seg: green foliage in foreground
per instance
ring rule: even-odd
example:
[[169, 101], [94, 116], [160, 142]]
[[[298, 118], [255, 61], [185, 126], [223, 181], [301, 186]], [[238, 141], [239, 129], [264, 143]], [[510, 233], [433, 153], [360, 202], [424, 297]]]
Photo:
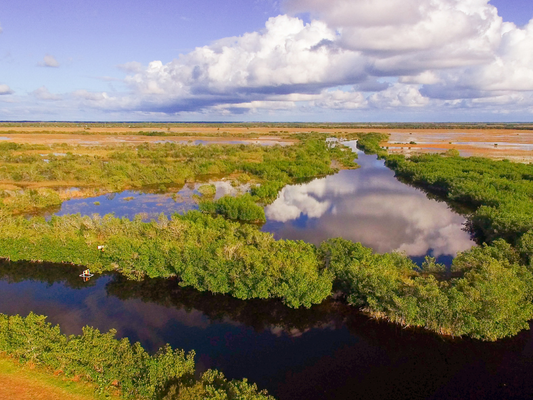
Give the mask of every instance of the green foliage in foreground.
[[221, 215], [229, 219], [251, 222], [266, 222], [266, 219], [263, 207], [256, 204], [254, 199], [249, 193], [235, 197], [231, 196], [225, 196], [215, 201], [207, 200], [201, 201], [199, 205], [200, 210], [206, 213]]
[[274, 400], [264, 391], [258, 391], [256, 385], [241, 381], [227, 381], [219, 371], [207, 371], [198, 382], [194, 379], [195, 365], [193, 351], [187, 354], [182, 350], [174, 350], [169, 346], [163, 347], [154, 355], [148, 354], [139, 343], [131, 344], [127, 338], [119, 340], [115, 338], [116, 331], [105, 333], [90, 327], [84, 327], [82, 335], [62, 335], [59, 326], [53, 326], [46, 321], [46, 317], [30, 313], [27, 317], [0, 315], [0, 351], [12, 356], [22, 363], [30, 362], [47, 367], [56, 371], [60, 370], [67, 376], [78, 376], [96, 385], [101, 393], [112, 388], [118, 388], [125, 399], [159, 399], [164, 397], [168, 399], [192, 399], [190, 393], [201, 393], [201, 398], [207, 400], [262, 400]]
[[[274, 240], [271, 234], [262, 232], [254, 226], [232, 222], [220, 217], [215, 218], [197, 211], [192, 211], [182, 216], [174, 215], [170, 220], [162, 216], [158, 221], [143, 223], [139, 217], [132, 221], [125, 218], [119, 219], [109, 215], [102, 217], [82, 217], [78, 215], [54, 217], [49, 221], [39, 218], [27, 219], [19, 217], [0, 216], [0, 257], [8, 257], [14, 260], [43, 260], [53, 262], [69, 262], [90, 267], [96, 271], [114, 269], [130, 277], [160, 277], [179, 276], [183, 286], [191, 286], [202, 291], [229, 294], [240, 299], [261, 298], [280, 298], [291, 307], [309, 306], [322, 302], [331, 292], [331, 273], [320, 268], [315, 246], [299, 241]], [[105, 245], [105, 252], [97, 251], [97, 245]]]

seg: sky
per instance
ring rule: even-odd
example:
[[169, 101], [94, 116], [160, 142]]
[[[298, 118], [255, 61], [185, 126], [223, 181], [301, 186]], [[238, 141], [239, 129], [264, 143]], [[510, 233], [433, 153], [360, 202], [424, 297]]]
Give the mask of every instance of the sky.
[[247, 121], [378, 122], [531, 122], [533, 118], [533, 0], [195, 0], [120, 0], [3, 0], [0, 6], [0, 120], [125, 121]]

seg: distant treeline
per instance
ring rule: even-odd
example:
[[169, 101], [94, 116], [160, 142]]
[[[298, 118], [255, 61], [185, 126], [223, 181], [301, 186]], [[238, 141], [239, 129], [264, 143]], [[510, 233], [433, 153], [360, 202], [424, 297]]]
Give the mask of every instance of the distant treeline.
[[125, 399], [150, 399], [185, 400], [189, 399], [222, 400], [275, 400], [264, 391], [258, 391], [256, 384], [249, 384], [245, 379], [228, 381], [223, 374], [215, 370], [207, 370], [199, 379], [195, 379], [194, 351], [187, 354], [182, 350], [174, 350], [169, 346], [163, 347], [154, 355], [148, 354], [139, 343], [131, 344], [127, 338], [119, 340], [115, 338], [116, 331], [102, 333], [97, 329], [85, 326], [82, 335], [62, 335], [59, 326], [53, 326], [46, 321], [46, 317], [30, 313], [27, 317], [0, 315], [0, 352], [8, 355], [23, 363], [31, 363], [44, 366], [58, 374], [63, 374], [68, 377], [78, 377], [95, 385], [98, 392], [118, 392]]

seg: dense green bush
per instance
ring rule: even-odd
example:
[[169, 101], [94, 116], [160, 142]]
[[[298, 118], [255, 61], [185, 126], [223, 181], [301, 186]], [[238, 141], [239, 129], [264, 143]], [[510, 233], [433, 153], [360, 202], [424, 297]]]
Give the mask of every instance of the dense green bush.
[[442, 280], [442, 268], [435, 268], [430, 259], [419, 272], [411, 260], [400, 254], [375, 254], [359, 244], [340, 239], [325, 241], [319, 251], [324, 263], [335, 275], [335, 287], [341, 289], [350, 304], [361, 307], [373, 315], [405, 325], [423, 327], [440, 333], [459, 336], [464, 335], [485, 340], [493, 340], [511, 336], [528, 327], [527, 321], [533, 318], [533, 277], [524, 267], [517, 264], [518, 257], [512, 248], [502, 240], [495, 241], [494, 246], [478, 247], [459, 255], [454, 261], [452, 269], [458, 276], [449, 280]]
[[[270, 233], [261, 232], [257, 227], [234, 222], [193, 211], [182, 216], [176, 215], [169, 219], [162, 217], [157, 221], [144, 224], [139, 217], [132, 221], [125, 218], [119, 219], [109, 215], [104, 217], [82, 217], [78, 215], [54, 217], [49, 221], [39, 218], [28, 219], [0, 216], [0, 257], [8, 257], [13, 260], [43, 260], [53, 262], [65, 262], [88, 266], [94, 270], [115, 269], [131, 277], [166, 277], [178, 275], [183, 286], [191, 286], [199, 290], [230, 294], [240, 299], [259, 298], [280, 298], [291, 307], [308, 306], [322, 302], [331, 292], [331, 274], [320, 269], [315, 246], [299, 241], [275, 241]], [[105, 245], [105, 252], [97, 251], [97, 245]]]
[[215, 201], [207, 200], [201, 201], [199, 205], [200, 210], [207, 213], [221, 215], [229, 219], [251, 222], [265, 222], [266, 220], [264, 209], [260, 206], [256, 204], [254, 198], [249, 194], [245, 194], [237, 197], [229, 196], [225, 196]]
[[18, 190], [15, 191], [11, 190], [0, 190], [0, 209], [8, 210], [14, 213], [18, 213], [21, 211], [28, 211], [45, 208], [53, 206], [58, 206], [63, 202], [58, 193], [58, 192], [51, 189], [41, 188], [40, 189]]
[[376, 154], [380, 157], [386, 156], [389, 153], [381, 147], [381, 143], [388, 140], [389, 135], [380, 133], [369, 133], [365, 134], [362, 134], [359, 136], [357, 146], [367, 154]]
[[256, 197], [258, 201], [265, 203], [270, 203], [274, 201], [278, 196], [279, 191], [285, 186], [285, 183], [280, 181], [268, 181], [258, 186], [251, 187], [251, 194]]
[[44, 366], [69, 376], [78, 376], [96, 385], [101, 393], [111, 388], [118, 388], [125, 399], [160, 399], [172, 387], [173, 392], [180, 395], [179, 398], [186, 398], [193, 388], [200, 387], [205, 388], [202, 393], [203, 399], [233, 399], [248, 400], [273, 399], [263, 391], [259, 392], [256, 386], [245, 381], [227, 381], [219, 371], [207, 371], [198, 383], [194, 379], [195, 367], [193, 351], [187, 354], [182, 350], [174, 350], [168, 345], [162, 348], [154, 355], [148, 354], [139, 343], [131, 344], [127, 338], [119, 340], [115, 338], [116, 331], [102, 333], [97, 329], [85, 326], [82, 335], [62, 335], [59, 326], [53, 326], [46, 321], [46, 317], [30, 313], [27, 317], [0, 315], [0, 351], [12, 356], [22, 363], [30, 362]]
[[[174, 216], [170, 220], [163, 217], [156, 222], [144, 223], [140, 220], [75, 216], [55, 217], [50, 221], [4, 218], [0, 227], [0, 255], [15, 260], [28, 259], [75, 263], [89, 266], [95, 270], [115, 269], [131, 278], [179, 276], [181, 285], [215, 293], [227, 293], [239, 299], [264, 298], [279, 298], [290, 307], [309, 306], [320, 303], [332, 293], [332, 289], [344, 294], [350, 304], [364, 309], [373, 315], [406, 325], [419, 326], [442, 333], [468, 336], [489, 340], [510, 336], [527, 327], [526, 321], [532, 317], [532, 276], [525, 267], [518, 265], [519, 254], [501, 239], [488, 246], [475, 248], [458, 256], [454, 262], [451, 280], [446, 277], [443, 268], [428, 260], [420, 269], [406, 256], [398, 253], [376, 254], [364, 246], [340, 238], [326, 241], [319, 248], [300, 241], [275, 241], [270, 234], [261, 232], [254, 226], [236, 223], [196, 212], [190, 212], [183, 216]], [[97, 250], [98, 244], [106, 244], [104, 253]]]

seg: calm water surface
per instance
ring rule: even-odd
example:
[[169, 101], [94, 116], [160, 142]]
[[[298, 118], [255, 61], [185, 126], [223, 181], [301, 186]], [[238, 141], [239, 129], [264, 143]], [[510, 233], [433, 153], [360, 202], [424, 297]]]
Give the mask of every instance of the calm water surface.
[[225, 195], [234, 195], [245, 192], [249, 189], [247, 185], [242, 185], [235, 187], [228, 181], [212, 181], [214, 182], [188, 184], [175, 193], [168, 193], [162, 194], [139, 191], [127, 191], [88, 198], [73, 199], [63, 202], [58, 210], [48, 211], [47, 215], [60, 215], [76, 214], [87, 215], [98, 214], [103, 215], [112, 213], [117, 217], [126, 217], [132, 219], [138, 214], [142, 213], [144, 220], [156, 219], [162, 212], [168, 216], [174, 213], [184, 213], [188, 211], [198, 209], [198, 204], [193, 200], [193, 195], [200, 195], [197, 188], [206, 184], [213, 184], [216, 188], [216, 194], [214, 198], [217, 199]]
[[186, 350], [195, 350], [198, 369], [218, 368], [231, 378], [248, 378], [281, 400], [340, 399], [525, 399], [533, 397], [533, 337], [530, 331], [523, 332], [514, 338], [493, 343], [445, 339], [426, 332], [417, 332], [370, 320], [349, 307], [330, 301], [309, 310], [292, 310], [275, 301], [240, 301], [227, 296], [217, 296], [182, 288], [173, 280], [152, 280], [133, 282], [111, 275], [96, 277], [84, 284], [78, 276], [80, 271], [74, 267], [20, 263], [0, 263], [0, 313], [27, 315], [31, 311], [49, 316], [50, 322], [60, 324], [65, 334], [80, 334], [82, 326], [89, 325], [104, 331], [116, 327], [118, 336], [141, 342], [150, 352], [167, 343]]
[[291, 185], [284, 188], [276, 201], [265, 209], [267, 222], [263, 227], [264, 231], [272, 232], [276, 238], [302, 240], [316, 244], [332, 237], [340, 237], [361, 243], [379, 252], [403, 251], [416, 261], [422, 261], [426, 255], [434, 256], [441, 262], [449, 264], [457, 252], [467, 250], [475, 244], [464, 227], [466, 219], [453, 211], [446, 203], [430, 199], [421, 191], [398, 181], [394, 176], [394, 172], [385, 167], [384, 162], [373, 155], [366, 155], [355, 148], [355, 142], [347, 142], [357, 151], [360, 168], [356, 170], [345, 170], [333, 175], [301, 185]]

